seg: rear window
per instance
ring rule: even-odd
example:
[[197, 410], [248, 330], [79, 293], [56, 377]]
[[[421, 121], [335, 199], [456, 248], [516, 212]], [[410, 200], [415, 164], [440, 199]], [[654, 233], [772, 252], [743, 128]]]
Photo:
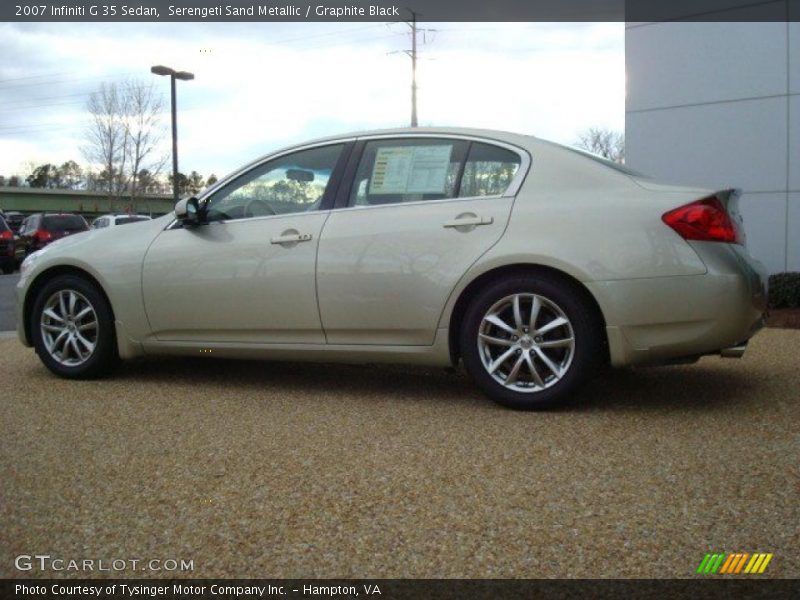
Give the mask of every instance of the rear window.
[[492, 145], [475, 142], [471, 144], [460, 185], [459, 197], [475, 197], [501, 195], [505, 192], [519, 169], [521, 160], [518, 154], [507, 149]]
[[82, 231], [88, 229], [87, 223], [81, 216], [75, 215], [48, 215], [44, 217], [42, 228], [47, 231]]
[[1, 216], [0, 218], [0, 231], [8, 231], [9, 229], [5, 221]]
[[116, 222], [117, 225], [121, 225], [126, 224], [143, 221], [150, 220], [143, 217], [138, 217], [132, 216], [130, 217], [117, 217]]

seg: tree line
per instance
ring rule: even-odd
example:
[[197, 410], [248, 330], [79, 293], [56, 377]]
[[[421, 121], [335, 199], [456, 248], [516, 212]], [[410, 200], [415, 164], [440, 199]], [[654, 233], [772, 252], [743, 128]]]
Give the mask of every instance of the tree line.
[[[109, 179], [106, 173], [82, 167], [72, 159], [60, 165], [48, 163], [31, 167], [28, 176], [13, 175], [8, 177], [0, 175], [0, 187], [23, 187], [68, 190], [82, 190], [98, 192], [110, 192]], [[110, 194], [116, 197], [136, 199], [142, 196], [152, 194], [170, 194], [172, 190], [172, 173], [165, 177], [156, 175], [148, 169], [141, 169], [137, 174], [137, 181], [135, 195], [130, 186], [124, 188], [122, 194]], [[206, 178], [196, 171], [192, 171], [187, 175], [179, 171], [177, 179], [179, 194], [195, 194], [219, 180], [213, 173]]]

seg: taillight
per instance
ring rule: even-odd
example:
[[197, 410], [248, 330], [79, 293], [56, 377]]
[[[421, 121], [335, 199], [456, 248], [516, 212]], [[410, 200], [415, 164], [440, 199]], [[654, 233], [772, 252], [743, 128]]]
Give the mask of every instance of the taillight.
[[10, 231], [2, 231], [4, 232], [0, 232], [0, 239], [9, 240], [13, 240], [14, 238], [13, 233]]
[[52, 240], [52, 234], [48, 231], [42, 230], [38, 230], [32, 235], [38, 242], [43, 243]]
[[662, 220], [686, 240], [711, 241], [740, 244], [744, 244], [744, 235], [737, 223], [730, 217], [723, 204], [716, 196], [711, 196], [677, 208], [666, 213], [662, 216]]

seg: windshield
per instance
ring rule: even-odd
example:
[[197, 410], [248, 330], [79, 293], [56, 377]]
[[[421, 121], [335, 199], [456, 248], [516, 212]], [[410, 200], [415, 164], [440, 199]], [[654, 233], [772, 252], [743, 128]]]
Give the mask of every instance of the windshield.
[[117, 225], [127, 224], [136, 222], [149, 220], [148, 218], [144, 217], [130, 216], [132, 217], [119, 217], [115, 220]]
[[87, 223], [81, 216], [75, 215], [46, 215], [43, 220], [43, 224], [42, 228], [47, 231], [82, 231], [88, 229]]

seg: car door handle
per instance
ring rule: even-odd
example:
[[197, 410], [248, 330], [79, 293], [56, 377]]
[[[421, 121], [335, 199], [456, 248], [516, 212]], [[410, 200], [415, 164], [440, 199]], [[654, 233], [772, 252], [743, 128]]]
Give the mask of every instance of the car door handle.
[[270, 240], [272, 244], [287, 244], [310, 241], [314, 238], [311, 234], [288, 233], [284, 233], [279, 236], [274, 237]]
[[458, 217], [454, 219], [446, 221], [442, 226], [446, 228], [450, 228], [471, 227], [485, 225], [489, 225], [493, 223], [493, 217], [466, 216], [464, 217]]

